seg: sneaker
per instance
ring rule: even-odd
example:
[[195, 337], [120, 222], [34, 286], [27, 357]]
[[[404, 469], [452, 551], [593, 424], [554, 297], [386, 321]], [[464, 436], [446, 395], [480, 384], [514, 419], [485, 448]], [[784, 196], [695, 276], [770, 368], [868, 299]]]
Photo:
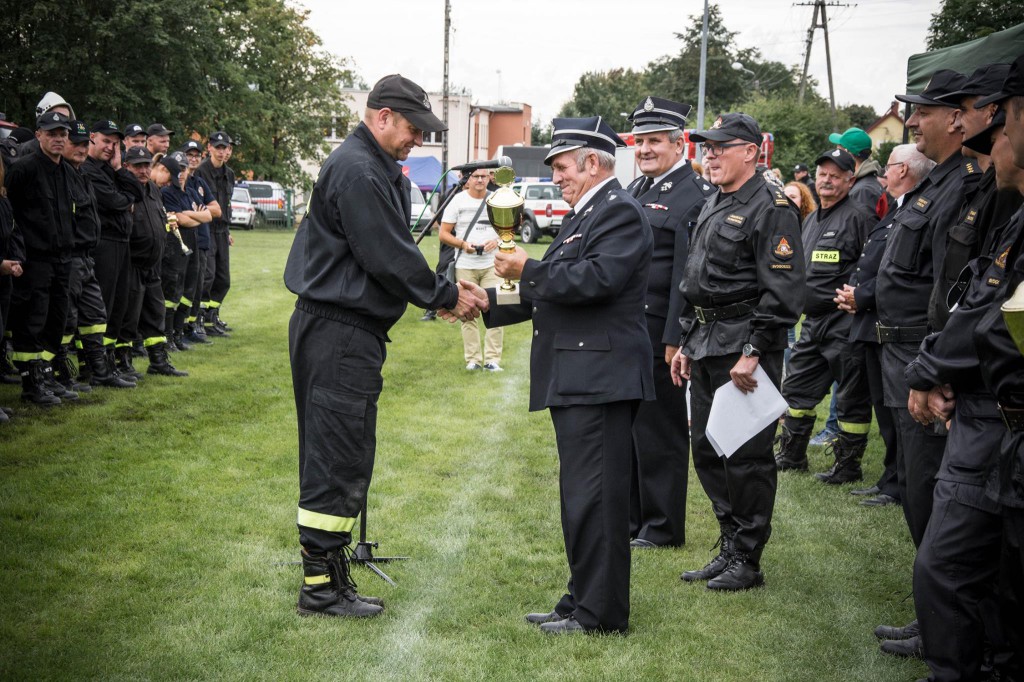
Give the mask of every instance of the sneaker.
[[484, 369], [488, 371], [497, 372], [504, 371], [497, 363], [491, 362], [484, 365]]
[[839, 434], [826, 428], [824, 428], [809, 441], [809, 445], [821, 446], [825, 446], [833, 443], [838, 440]]
[[437, 314], [435, 310], [427, 310], [419, 320], [423, 322], [432, 321], [436, 318]]
[[481, 365], [475, 362], [470, 362], [466, 365], [465, 369], [470, 371], [479, 370], [481, 369]]

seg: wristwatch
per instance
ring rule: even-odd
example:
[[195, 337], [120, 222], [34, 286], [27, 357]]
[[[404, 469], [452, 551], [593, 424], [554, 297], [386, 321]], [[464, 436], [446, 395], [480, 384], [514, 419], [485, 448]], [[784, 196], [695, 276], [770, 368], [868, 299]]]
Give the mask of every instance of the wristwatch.
[[742, 349], [742, 355], [746, 357], [752, 357], [759, 358], [761, 355], [761, 351], [750, 343], [746, 343]]

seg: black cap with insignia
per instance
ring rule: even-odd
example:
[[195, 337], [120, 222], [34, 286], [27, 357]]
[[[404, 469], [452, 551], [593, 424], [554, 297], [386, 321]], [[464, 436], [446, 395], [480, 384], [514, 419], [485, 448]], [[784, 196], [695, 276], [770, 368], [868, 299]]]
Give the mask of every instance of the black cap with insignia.
[[975, 108], [980, 108], [990, 103], [999, 102], [1014, 96], [1024, 96], [1024, 54], [1020, 54], [1011, 65], [1003, 82], [997, 92], [982, 98], [975, 103]]
[[962, 89], [967, 81], [967, 77], [953, 70], [944, 69], [935, 72], [923, 90], [918, 94], [895, 95], [896, 100], [917, 105], [923, 105], [949, 107], [955, 107], [956, 105], [938, 99], [949, 95]]
[[639, 103], [628, 119], [633, 125], [632, 134], [637, 134], [684, 129], [689, 115], [692, 109], [690, 105], [652, 96], [648, 96]]
[[181, 148], [181, 152], [187, 153], [193, 151], [201, 153], [202, 149], [201, 145], [195, 140], [190, 139], [184, 143]]
[[69, 118], [64, 114], [57, 112], [48, 112], [38, 116], [36, 124], [36, 130], [52, 130], [58, 128], [64, 128], [71, 131], [71, 123]]
[[168, 155], [163, 157], [162, 157], [158, 163], [166, 167], [170, 173], [172, 178], [177, 179], [180, 175], [182, 171], [182, 166], [173, 155]]
[[90, 141], [90, 133], [84, 121], [78, 120], [71, 121], [69, 137], [69, 141], [76, 144]]
[[962, 100], [974, 96], [987, 96], [998, 92], [1007, 75], [1011, 64], [1003, 63], [994, 63], [981, 66], [970, 75], [964, 85], [958, 90], [936, 98], [952, 106], [958, 106]]
[[231, 138], [225, 131], [216, 131], [210, 135], [209, 142], [210, 145], [216, 147], [226, 147], [234, 144]]
[[718, 117], [710, 129], [689, 134], [690, 140], [696, 142], [726, 142], [733, 139], [739, 139], [745, 142], [761, 145], [763, 137], [758, 122], [750, 116], [741, 112], [728, 113]]
[[424, 89], [412, 81], [398, 74], [392, 74], [382, 78], [375, 84], [368, 97], [367, 107], [376, 110], [387, 108], [400, 113], [415, 126], [425, 132], [440, 132], [448, 129], [446, 125], [433, 114], [428, 95]]
[[817, 157], [814, 164], [817, 166], [829, 160], [836, 165], [842, 170], [852, 172], [856, 171], [856, 161], [852, 154], [844, 149], [836, 148], [824, 152]]
[[101, 133], [107, 135], [115, 135], [122, 139], [125, 138], [116, 123], [109, 119], [107, 120], [100, 120], [94, 123], [92, 127], [90, 128], [91, 132]]
[[135, 146], [130, 148], [125, 152], [124, 163], [133, 164], [152, 163], [153, 157], [152, 155], [145, 146]]
[[153, 123], [147, 128], [146, 132], [147, 136], [161, 135], [172, 136], [174, 135], [174, 131], [168, 129], [161, 123]]
[[550, 166], [554, 157], [565, 152], [585, 147], [600, 150], [614, 155], [616, 148], [626, 146], [616, 132], [599, 116], [582, 118], [553, 118], [552, 140], [550, 149], [543, 162]]
[[139, 135], [148, 135], [146, 131], [139, 123], [133, 123], [126, 126], [124, 133], [126, 137], [134, 136]]

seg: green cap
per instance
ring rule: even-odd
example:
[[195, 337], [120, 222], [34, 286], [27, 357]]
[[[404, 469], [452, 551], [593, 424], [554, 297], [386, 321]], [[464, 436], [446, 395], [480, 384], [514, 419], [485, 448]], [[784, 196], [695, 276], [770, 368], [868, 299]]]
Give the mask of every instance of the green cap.
[[829, 142], [841, 146], [855, 156], [861, 156], [865, 152], [870, 152], [873, 145], [872, 138], [863, 130], [856, 127], [851, 127], [841, 134], [833, 133], [829, 135]]

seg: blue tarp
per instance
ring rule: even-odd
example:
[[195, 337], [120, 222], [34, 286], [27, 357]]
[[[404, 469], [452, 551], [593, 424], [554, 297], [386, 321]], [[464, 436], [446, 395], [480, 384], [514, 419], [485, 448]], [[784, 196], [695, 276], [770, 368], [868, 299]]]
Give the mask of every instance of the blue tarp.
[[[405, 167], [404, 172], [411, 182], [426, 193], [430, 192], [437, 184], [442, 174], [442, 165], [435, 157], [410, 157], [401, 164]], [[448, 185], [452, 186], [458, 181], [455, 173], [449, 173]]]

